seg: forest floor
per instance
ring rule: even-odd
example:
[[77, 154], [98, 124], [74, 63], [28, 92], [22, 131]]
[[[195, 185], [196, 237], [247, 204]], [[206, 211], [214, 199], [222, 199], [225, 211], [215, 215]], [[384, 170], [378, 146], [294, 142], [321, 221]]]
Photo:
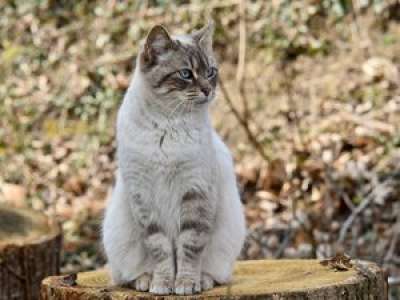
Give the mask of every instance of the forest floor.
[[[0, 69], [0, 201], [44, 211], [62, 222], [65, 238], [62, 271], [67, 273], [96, 268], [105, 262], [100, 243], [100, 226], [107, 196], [113, 183], [116, 165], [114, 124], [117, 108], [128, 85], [137, 51], [137, 43], [154, 23], [165, 23], [172, 32], [189, 30], [203, 23], [210, 5], [214, 9], [212, 14], [217, 24], [215, 45], [223, 88], [211, 110], [215, 127], [233, 152], [249, 231], [242, 259], [311, 257], [324, 258], [343, 252], [354, 258], [373, 260], [384, 267], [393, 282], [400, 278], [400, 17], [400, 5], [395, 1], [384, 1], [382, 6], [332, 12], [310, 0], [284, 6], [285, 1], [253, 2], [248, 5], [245, 19], [238, 18], [238, 6], [232, 1], [210, 1], [207, 10], [197, 2], [176, 6], [152, 6], [145, 8], [138, 5], [110, 1], [60, 5], [52, 1], [26, 1], [0, 5]], [[246, 51], [238, 51], [246, 33]], [[393, 284], [393, 300], [400, 295]], [[247, 29], [240, 33], [240, 25]]]

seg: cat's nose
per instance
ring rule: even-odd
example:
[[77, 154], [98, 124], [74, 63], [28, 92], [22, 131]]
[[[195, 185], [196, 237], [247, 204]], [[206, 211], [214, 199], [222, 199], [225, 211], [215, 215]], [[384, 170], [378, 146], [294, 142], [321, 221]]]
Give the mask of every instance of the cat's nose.
[[202, 87], [201, 90], [206, 97], [210, 94], [211, 90], [211, 88], [209, 87]]

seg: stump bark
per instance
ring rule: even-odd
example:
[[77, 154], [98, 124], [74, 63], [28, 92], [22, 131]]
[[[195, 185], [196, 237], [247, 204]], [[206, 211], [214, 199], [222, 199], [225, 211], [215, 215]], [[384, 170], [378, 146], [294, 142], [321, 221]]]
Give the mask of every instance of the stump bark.
[[5, 206], [0, 204], [0, 300], [38, 300], [40, 296], [40, 289], [41, 281], [47, 276], [59, 274], [60, 264], [61, 238], [61, 231], [58, 224], [52, 223], [46, 216], [28, 209], [18, 209]]
[[232, 283], [226, 286], [219, 286], [211, 290], [192, 296], [155, 296], [149, 293], [145, 293], [119, 287], [110, 286], [109, 276], [106, 270], [101, 270], [66, 276], [50, 277], [44, 280], [42, 284], [42, 300], [65, 300], [98, 299], [105, 300], [122, 299], [126, 300], [147, 299], [173, 299], [180, 298], [197, 300], [204, 299], [268, 299], [275, 300], [294, 299], [298, 300], [305, 299], [323, 299], [328, 300], [343, 299], [352, 300], [371, 299], [382, 300], [387, 299], [387, 289], [382, 271], [375, 264], [364, 262], [358, 262], [357, 266], [345, 271], [336, 271], [327, 266], [323, 266], [316, 260], [261, 260], [237, 262]]

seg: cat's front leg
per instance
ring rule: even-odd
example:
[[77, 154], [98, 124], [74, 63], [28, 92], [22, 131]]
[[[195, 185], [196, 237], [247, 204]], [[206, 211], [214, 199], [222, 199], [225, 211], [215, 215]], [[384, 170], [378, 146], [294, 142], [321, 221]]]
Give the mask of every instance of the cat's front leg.
[[[166, 233], [160, 225], [160, 215], [163, 213], [157, 210], [157, 206], [154, 202], [153, 187], [154, 181], [152, 165], [144, 155], [139, 151], [121, 146], [118, 149], [118, 154], [121, 161], [126, 162], [120, 166], [122, 178], [125, 184], [127, 196], [129, 202], [131, 213], [141, 233], [140, 242], [142, 242], [145, 254], [145, 258], [143, 264], [145, 264], [151, 277], [151, 281], [149, 287], [149, 291], [155, 294], [169, 294], [173, 292], [175, 275], [175, 266], [173, 246], [171, 239], [167, 237]], [[148, 284], [143, 284], [143, 289], [147, 288]]]
[[[144, 291], [148, 290], [152, 293], [162, 295], [170, 294], [173, 292], [175, 275], [174, 253], [172, 243], [162, 228], [159, 224], [157, 219], [151, 209], [146, 203], [140, 194], [136, 193], [131, 197], [132, 203], [131, 208], [134, 215], [138, 218], [140, 226], [143, 226], [143, 242], [153, 269], [149, 278], [144, 278], [148, 280], [151, 276], [150, 286], [148, 283], [144, 284], [137, 282], [136, 289]], [[143, 277], [139, 279], [143, 281]]]
[[180, 218], [180, 231], [177, 242], [177, 274], [175, 282], [175, 293], [181, 295], [188, 295], [200, 292], [202, 288], [201, 281], [201, 259], [205, 246], [209, 240], [213, 223], [213, 211], [212, 206], [205, 193], [195, 190], [191, 190], [186, 193], [182, 200]]
[[160, 226], [153, 222], [147, 229], [145, 240], [145, 247], [149, 250], [149, 254], [154, 262], [154, 268], [149, 291], [155, 294], [164, 295], [171, 294], [173, 291], [175, 275], [175, 268], [173, 248], [172, 244]]

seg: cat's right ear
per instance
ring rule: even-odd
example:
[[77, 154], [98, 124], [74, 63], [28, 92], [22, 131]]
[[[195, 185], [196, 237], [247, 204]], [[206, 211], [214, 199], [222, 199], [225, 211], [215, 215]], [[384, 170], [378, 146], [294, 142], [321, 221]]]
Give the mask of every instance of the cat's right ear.
[[145, 63], [150, 64], [155, 63], [157, 56], [161, 55], [170, 49], [173, 49], [174, 43], [166, 29], [160, 25], [155, 25], [150, 31], [147, 36], [143, 50], [142, 57]]

